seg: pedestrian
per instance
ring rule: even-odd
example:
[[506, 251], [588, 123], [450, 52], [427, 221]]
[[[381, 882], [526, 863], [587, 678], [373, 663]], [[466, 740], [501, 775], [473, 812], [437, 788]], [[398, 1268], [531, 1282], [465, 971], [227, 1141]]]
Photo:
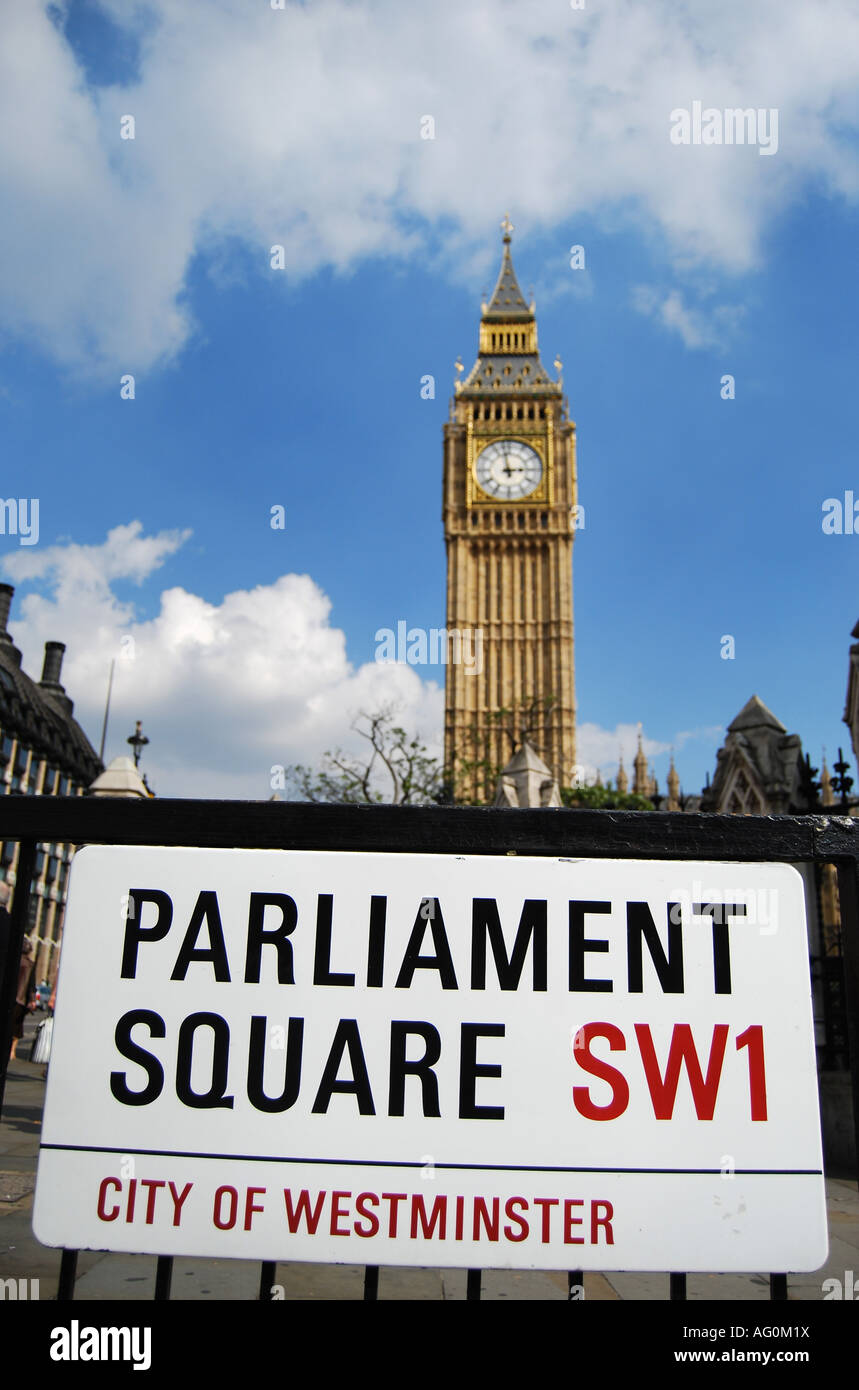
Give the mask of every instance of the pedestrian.
[[24, 1021], [27, 1013], [34, 1008], [32, 987], [35, 970], [35, 964], [32, 958], [32, 945], [26, 937], [23, 943], [19, 966], [16, 998], [13, 1008], [13, 1022], [11, 1048], [9, 1056], [10, 1061], [16, 1059], [17, 1046], [24, 1033]]

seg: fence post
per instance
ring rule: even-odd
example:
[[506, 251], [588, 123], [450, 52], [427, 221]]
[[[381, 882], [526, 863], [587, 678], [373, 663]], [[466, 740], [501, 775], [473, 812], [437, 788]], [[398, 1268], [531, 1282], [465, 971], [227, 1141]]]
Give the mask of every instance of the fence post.
[[158, 1256], [156, 1266], [155, 1301], [169, 1301], [170, 1297], [173, 1268], [173, 1256]]
[[275, 1279], [276, 1269], [276, 1263], [273, 1261], [262, 1261], [261, 1265], [259, 1294], [258, 1296], [260, 1301], [271, 1301], [272, 1291]]
[[0, 1117], [2, 1113], [8, 1063], [12, 1037], [12, 1017], [17, 991], [18, 972], [22, 946], [26, 930], [30, 885], [35, 868], [36, 852], [36, 840], [24, 839], [20, 844], [15, 884], [5, 956], [0, 984]]
[[78, 1250], [63, 1249], [61, 1256], [60, 1272], [57, 1296], [57, 1301], [73, 1301], [74, 1293], [77, 1268]]
[[687, 1277], [685, 1273], [671, 1273], [669, 1277], [669, 1297], [670, 1301], [685, 1301], [687, 1298], [687, 1288], [686, 1283]]
[[844, 973], [848, 1044], [851, 1071], [855, 1144], [856, 1178], [859, 1184], [859, 882], [857, 878], [857, 864], [855, 860], [837, 862], [838, 889], [842, 932], [842, 953]]

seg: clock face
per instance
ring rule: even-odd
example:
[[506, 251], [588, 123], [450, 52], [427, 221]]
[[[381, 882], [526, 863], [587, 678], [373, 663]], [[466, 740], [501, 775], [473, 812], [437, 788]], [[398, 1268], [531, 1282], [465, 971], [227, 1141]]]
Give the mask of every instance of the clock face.
[[520, 441], [510, 440], [498, 440], [487, 446], [478, 456], [475, 467], [476, 480], [485, 493], [501, 500], [516, 500], [527, 496], [535, 490], [542, 478], [542, 462], [535, 450]]

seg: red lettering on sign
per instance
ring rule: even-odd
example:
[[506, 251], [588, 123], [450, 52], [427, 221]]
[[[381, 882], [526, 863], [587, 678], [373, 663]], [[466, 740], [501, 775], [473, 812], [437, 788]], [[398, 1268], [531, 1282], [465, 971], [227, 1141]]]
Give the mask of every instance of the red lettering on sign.
[[528, 1207], [528, 1201], [521, 1197], [510, 1197], [505, 1204], [505, 1214], [509, 1220], [515, 1222], [520, 1228], [520, 1233], [515, 1235], [511, 1226], [505, 1226], [504, 1233], [508, 1240], [515, 1242], [519, 1242], [526, 1239], [529, 1233], [529, 1223], [513, 1209], [516, 1206], [521, 1206], [525, 1211]]
[[698, 1119], [712, 1120], [714, 1112], [729, 1028], [727, 1024], [718, 1024], [714, 1026], [706, 1079], [703, 1077], [690, 1025], [678, 1023], [674, 1025], [664, 1079], [660, 1073], [649, 1025], [636, 1023], [635, 1030], [656, 1118], [662, 1120], [672, 1118], [681, 1069], [685, 1062]]
[[288, 1229], [294, 1235], [297, 1231], [300, 1223], [303, 1218], [309, 1234], [315, 1234], [317, 1229], [325, 1199], [326, 1191], [321, 1191], [318, 1195], [316, 1205], [311, 1213], [309, 1193], [306, 1189], [301, 1191], [296, 1204], [293, 1209], [291, 1189], [284, 1189], [284, 1196]]
[[[599, 1228], [603, 1227], [606, 1238], [606, 1244], [614, 1245], [613, 1229], [611, 1223], [613, 1216], [613, 1204], [608, 1201], [592, 1200], [591, 1205], [591, 1243], [597, 1245]], [[603, 1209], [604, 1214], [600, 1215], [600, 1209]]]
[[752, 1025], [736, 1039], [737, 1050], [747, 1046], [749, 1050], [748, 1056], [751, 1116], [752, 1121], [767, 1121], [767, 1103], [763, 1043], [763, 1030], [761, 1025]]
[[534, 1198], [535, 1205], [542, 1207], [542, 1243], [549, 1243], [550, 1239], [550, 1229], [551, 1207], [559, 1205], [559, 1199], [539, 1198]]
[[102, 1180], [99, 1190], [97, 1209], [97, 1214], [102, 1221], [112, 1221], [118, 1218], [120, 1209], [117, 1204], [110, 1213], [107, 1212], [104, 1205], [108, 1187], [112, 1185], [116, 1190], [117, 1193], [121, 1191], [122, 1184], [118, 1179], [110, 1177]]
[[348, 1209], [341, 1209], [341, 1199], [348, 1199], [352, 1194], [348, 1191], [334, 1191], [331, 1195], [331, 1207], [330, 1234], [340, 1236], [346, 1236], [350, 1234], [349, 1229], [340, 1229], [339, 1220], [348, 1218]]
[[495, 1242], [499, 1240], [499, 1222], [500, 1218], [499, 1201], [498, 1197], [492, 1198], [492, 1214], [490, 1218], [486, 1201], [481, 1197], [475, 1197], [474, 1201], [473, 1222], [473, 1239], [476, 1241], [480, 1239], [480, 1230], [481, 1222], [484, 1226], [489, 1240]]
[[599, 1106], [592, 1101], [587, 1087], [573, 1087], [574, 1106], [586, 1118], [596, 1120], [613, 1120], [626, 1110], [629, 1100], [629, 1087], [623, 1074], [607, 1063], [592, 1055], [590, 1051], [591, 1040], [596, 1037], [607, 1038], [611, 1050], [626, 1050], [626, 1041], [620, 1028], [610, 1023], [598, 1022], [589, 1022], [577, 1031], [574, 1043], [574, 1057], [582, 1069], [612, 1085], [612, 1098], [606, 1105]]
[[438, 1234], [440, 1239], [445, 1239], [446, 1233], [447, 1196], [442, 1195], [437, 1196], [434, 1201], [431, 1212], [427, 1214], [421, 1194], [412, 1194], [410, 1237], [413, 1239], [417, 1238], [419, 1221], [424, 1237], [431, 1238], [437, 1224], [439, 1228]]
[[378, 1218], [373, 1211], [367, 1211], [367, 1203], [372, 1203], [378, 1207], [379, 1199], [374, 1193], [360, 1193], [356, 1200], [356, 1211], [361, 1217], [365, 1217], [370, 1224], [368, 1229], [364, 1229], [357, 1221], [354, 1225], [354, 1230], [357, 1235], [364, 1238], [374, 1236], [378, 1233], [380, 1224]]
[[581, 1216], [573, 1217], [572, 1212], [572, 1207], [584, 1207], [583, 1199], [565, 1199], [564, 1204], [564, 1243], [584, 1244], [584, 1236], [574, 1236], [571, 1229], [575, 1225], [582, 1225], [583, 1218]]

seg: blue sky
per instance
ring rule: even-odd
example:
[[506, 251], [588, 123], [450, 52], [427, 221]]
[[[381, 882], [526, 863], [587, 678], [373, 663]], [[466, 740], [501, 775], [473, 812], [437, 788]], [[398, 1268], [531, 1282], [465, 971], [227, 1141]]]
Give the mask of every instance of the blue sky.
[[[851, 4], [696, 5], [612, 3], [574, 12], [556, 4], [439, 3], [430, 16], [384, 1], [285, 8], [218, 0], [205, 10], [168, 0], [136, 6], [91, 1], [4, 13], [0, 241], [0, 415], [5, 442], [2, 495], [41, 499], [38, 545], [0, 536], [3, 577], [17, 585], [11, 628], [36, 676], [45, 639], [66, 641], [65, 683], [96, 745], [110, 659], [118, 669], [107, 756], [121, 751], [137, 717], [150, 735], [149, 778], [160, 794], [267, 796], [271, 766], [309, 760], [349, 739], [356, 711], [392, 699], [405, 722], [438, 746], [444, 671], [374, 663], [377, 628], [442, 626], [445, 586], [440, 443], [458, 354], [468, 370], [475, 356], [481, 291], [493, 288], [500, 256], [499, 218], [509, 209], [518, 279], [535, 292], [543, 362], [559, 354], [578, 438], [579, 488], [587, 519], [574, 548], [579, 760], [611, 775], [621, 746], [629, 759], [639, 719], [661, 783], [673, 748], [685, 791], [699, 791], [727, 724], [755, 691], [819, 762], [849, 740], [842, 718], [851, 628], [858, 617], [856, 536], [822, 533], [823, 500], [859, 490], [856, 466], [856, 234], [859, 17]], [[779, 110], [779, 148], [672, 146], [669, 113], [694, 102]], [[570, 245], [585, 246], [586, 270], [570, 269]], [[271, 245], [284, 245], [286, 270], [270, 269]], [[135, 115], [135, 140], [118, 138], [124, 114]], [[435, 140], [418, 136], [423, 114], [434, 113]], [[119, 398], [123, 374], [134, 373], [135, 399]], [[420, 399], [423, 374], [435, 376], [435, 400]], [[723, 374], [735, 376], [736, 399], [720, 398]], [[269, 526], [274, 504], [286, 508], [285, 530]], [[720, 658], [723, 635], [735, 637], [735, 659]]]

